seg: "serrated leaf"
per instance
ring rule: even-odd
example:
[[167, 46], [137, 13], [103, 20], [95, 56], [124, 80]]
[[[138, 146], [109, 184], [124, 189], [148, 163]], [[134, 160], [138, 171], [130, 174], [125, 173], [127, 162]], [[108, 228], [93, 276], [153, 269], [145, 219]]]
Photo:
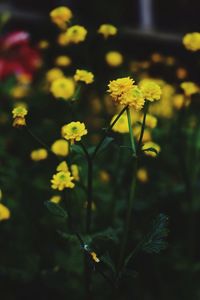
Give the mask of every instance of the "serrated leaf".
[[66, 219], [68, 216], [66, 211], [59, 205], [50, 201], [47, 201], [44, 203], [48, 209], [53, 215], [61, 217]]

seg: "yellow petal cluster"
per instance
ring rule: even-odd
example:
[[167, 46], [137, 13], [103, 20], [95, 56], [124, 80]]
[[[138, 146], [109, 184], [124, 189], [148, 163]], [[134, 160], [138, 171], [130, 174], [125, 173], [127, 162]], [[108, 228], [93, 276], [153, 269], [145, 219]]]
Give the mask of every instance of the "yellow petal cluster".
[[[146, 143], [142, 146], [142, 149], [147, 156], [156, 157], [157, 155], [161, 150], [160, 146], [157, 144], [151, 141]], [[156, 152], [152, 151], [153, 148], [154, 150], [155, 148]]]
[[200, 50], [200, 33], [198, 32], [194, 32], [192, 33], [188, 33], [185, 35], [184, 35], [183, 39], [183, 43], [186, 49], [190, 51], [196, 51]]
[[185, 95], [188, 96], [190, 96], [199, 92], [199, 88], [195, 83], [191, 82], [187, 81], [189, 82], [184, 82], [180, 84], [182, 85], [180, 85], [183, 90]]
[[10, 218], [10, 211], [6, 206], [1, 203], [0, 204], [0, 221], [6, 220]]
[[61, 6], [54, 9], [50, 12], [50, 16], [53, 23], [54, 23], [61, 29], [65, 29], [67, 25], [67, 23], [71, 20], [72, 16], [72, 12], [68, 7], [64, 6]]
[[87, 130], [84, 123], [78, 121], [76, 122], [72, 122], [63, 126], [61, 130], [62, 137], [63, 136], [66, 140], [70, 140], [72, 143], [76, 141], [80, 141], [82, 137], [83, 136], [87, 134]]
[[69, 172], [67, 172], [61, 171], [53, 175], [53, 179], [52, 177], [51, 182], [52, 186], [51, 184], [52, 189], [56, 189], [60, 191], [64, 190], [66, 188], [74, 188], [73, 178]]
[[52, 144], [51, 149], [51, 150], [55, 155], [62, 156], [64, 157], [68, 155], [69, 151], [69, 145], [67, 141], [63, 139], [59, 139], [57, 140]]
[[30, 156], [33, 161], [39, 161], [44, 160], [48, 157], [48, 153], [46, 149], [42, 148], [39, 149], [35, 150], [33, 150], [30, 155]]
[[161, 96], [161, 89], [159, 85], [153, 81], [148, 79], [145, 79], [141, 81], [139, 85], [144, 96], [145, 100], [152, 102], [155, 100], [160, 100]]
[[98, 30], [98, 33], [103, 35], [105, 39], [106, 37], [106, 40], [109, 36], [113, 36], [117, 34], [117, 29], [114, 25], [110, 24], [104, 24], [100, 25], [100, 26]]
[[74, 81], [70, 78], [63, 77], [57, 79], [52, 82], [50, 89], [51, 92], [55, 98], [61, 98], [65, 100], [66, 100], [70, 99], [73, 95], [75, 91], [75, 85]]
[[93, 73], [86, 70], [83, 70], [77, 69], [75, 74], [74, 77], [74, 78], [76, 82], [81, 81], [87, 83], [85, 84], [90, 84], [94, 81], [94, 77]]
[[123, 57], [121, 53], [117, 51], [111, 51], [109, 52], [105, 55], [105, 59], [108, 65], [110, 65], [112, 67], [116, 67], [120, 66], [123, 62]]

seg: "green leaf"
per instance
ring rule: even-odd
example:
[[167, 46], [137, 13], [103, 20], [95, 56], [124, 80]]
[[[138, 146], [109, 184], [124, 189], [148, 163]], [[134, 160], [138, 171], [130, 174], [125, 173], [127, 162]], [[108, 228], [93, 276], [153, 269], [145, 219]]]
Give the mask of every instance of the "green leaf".
[[169, 230], [168, 229], [168, 218], [167, 216], [163, 214], [159, 214], [155, 220], [153, 221], [152, 228], [148, 235], [146, 237], [142, 245], [142, 250], [148, 253], [158, 253], [162, 250], [164, 250], [167, 246], [168, 245], [165, 239], [168, 235]]
[[50, 201], [48, 201], [44, 202], [44, 203], [49, 211], [54, 215], [57, 216], [61, 217], [66, 219], [68, 217], [67, 213], [61, 206]]
[[71, 242], [77, 241], [77, 237], [75, 235], [69, 234], [59, 230], [57, 230], [58, 233], [62, 238]]
[[82, 156], [86, 155], [85, 154], [81, 146], [77, 145], [78, 144], [74, 144], [70, 146], [71, 151]]
[[110, 268], [115, 275], [116, 272], [116, 268], [114, 263], [109, 254], [110, 253], [106, 253], [106, 254], [100, 257], [101, 262], [105, 263], [109, 268], [109, 270]]
[[98, 153], [100, 153], [104, 151], [110, 144], [110, 143], [114, 141], [114, 138], [110, 137], [106, 137], [104, 140], [104, 141], [99, 149]]

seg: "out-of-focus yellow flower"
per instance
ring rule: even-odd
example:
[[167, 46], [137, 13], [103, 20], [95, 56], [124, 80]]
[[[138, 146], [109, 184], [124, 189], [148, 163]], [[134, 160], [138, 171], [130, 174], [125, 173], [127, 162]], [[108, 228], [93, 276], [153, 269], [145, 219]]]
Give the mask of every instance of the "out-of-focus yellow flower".
[[52, 186], [51, 184], [52, 189], [58, 189], [60, 191], [64, 190], [66, 188], [74, 188], [75, 184], [73, 182], [73, 178], [69, 172], [68, 172], [61, 171], [56, 174], [54, 174], [52, 179], [51, 180]]
[[161, 90], [160, 86], [153, 81], [148, 79], [145, 79], [141, 81], [139, 85], [143, 94], [144, 98], [149, 101], [153, 102], [155, 100], [160, 100], [161, 96]]
[[123, 57], [121, 53], [117, 51], [111, 51], [109, 52], [105, 55], [105, 59], [108, 65], [113, 66], [111, 67], [116, 67], [120, 66], [123, 62]]
[[80, 180], [79, 171], [78, 165], [74, 164], [73, 163], [70, 167], [72, 175], [75, 181], [79, 181]]
[[173, 66], [174, 65], [176, 61], [174, 57], [172, 56], [167, 56], [165, 59], [165, 61], [166, 65], [171, 66]]
[[87, 83], [85, 84], [90, 84], [94, 81], [94, 77], [93, 73], [86, 70], [83, 70], [77, 69], [75, 74], [74, 77], [75, 81], [77, 82], [79, 81]]
[[69, 8], [64, 6], [61, 6], [54, 9], [50, 12], [50, 16], [53, 23], [54, 23], [61, 29], [66, 29], [67, 23], [71, 20], [72, 16], [72, 12]]
[[97, 263], [101, 262], [100, 261], [100, 259], [98, 258], [96, 253], [94, 252], [90, 252], [90, 253], [92, 260], [96, 262]]
[[48, 153], [46, 149], [42, 148], [39, 149], [35, 150], [33, 150], [30, 155], [30, 156], [33, 161], [39, 161], [44, 160], [48, 157]]
[[76, 141], [80, 141], [82, 136], [86, 135], [87, 133], [87, 129], [85, 128], [85, 124], [78, 121], [76, 122], [72, 122], [63, 126], [61, 130], [61, 133], [63, 137], [67, 140], [70, 140], [72, 144], [73, 143]]
[[65, 172], [69, 171], [69, 168], [66, 162], [67, 161], [63, 161], [60, 163], [59, 164], [56, 169], [56, 171], [59, 171], [57, 172], [61, 171]]
[[50, 88], [51, 93], [53, 94], [55, 98], [61, 98], [65, 100], [66, 100], [70, 99], [73, 95], [75, 91], [75, 86], [74, 82], [71, 78], [61, 77], [63, 78], [59, 78], [53, 81]]
[[6, 220], [10, 218], [10, 211], [6, 206], [1, 203], [0, 204], [0, 221]]
[[151, 56], [151, 60], [155, 63], [161, 63], [163, 60], [163, 56], [159, 53], [153, 53]]
[[15, 86], [14, 86], [11, 91], [11, 95], [13, 98], [18, 99], [26, 97], [29, 93], [30, 90], [28, 86], [19, 84]]
[[[148, 127], [153, 129], [154, 128], [157, 126], [157, 118], [155, 116], [148, 114], [146, 116], [146, 120], [145, 125]], [[143, 115], [140, 120], [141, 123], [143, 120]]]
[[180, 109], [184, 106], [185, 100], [185, 98], [183, 94], [176, 94], [175, 96], [174, 94], [173, 101], [173, 106], [177, 109], [179, 110]]
[[58, 56], [55, 60], [55, 64], [59, 67], [66, 67], [72, 64], [70, 63], [72, 62], [70, 57], [66, 55], [60, 55], [62, 56]]
[[39, 49], [43, 50], [49, 48], [49, 42], [46, 40], [41, 40], [40, 42], [39, 40], [38, 47]]
[[137, 178], [140, 182], [145, 183], [149, 180], [149, 176], [146, 168], [139, 168], [137, 172]]
[[107, 39], [109, 36], [113, 36], [117, 34], [117, 28], [114, 26], [110, 24], [104, 24], [100, 25], [100, 26], [98, 30], [98, 33], [102, 34], [104, 37], [105, 38]]
[[53, 68], [49, 70], [46, 74], [46, 80], [50, 83], [51, 83], [55, 80], [63, 77], [64, 75], [62, 71], [63, 70], [61, 70], [58, 68]]
[[31, 83], [32, 79], [32, 78], [29, 74], [23, 73], [19, 74], [17, 74], [17, 80], [21, 85], [25, 85], [26, 86]]
[[122, 105], [128, 105], [134, 108], [134, 109], [139, 110], [143, 107], [144, 103], [144, 98], [142, 93], [138, 86], [132, 84], [135, 82], [130, 77], [126, 77], [124, 78], [120, 78], [116, 80], [110, 81], [109, 86], [108, 84], [109, 89], [108, 91], [115, 102]]
[[184, 83], [180, 83], [182, 84], [180, 85], [184, 92], [186, 96], [190, 96], [199, 92], [199, 88], [195, 83], [191, 82], [182, 82]]
[[153, 157], [156, 157], [159, 153], [161, 149], [159, 145], [151, 141], [146, 143], [142, 146], [142, 149], [146, 155]]
[[101, 170], [99, 173], [99, 177], [102, 182], [106, 183], [110, 182], [110, 174], [106, 171], [105, 170]]
[[55, 195], [50, 198], [50, 202], [57, 204], [59, 204], [60, 203], [62, 199], [60, 195]]
[[53, 143], [51, 147], [51, 151], [55, 154], [59, 156], [64, 156], [64, 157], [68, 155], [69, 151], [69, 145], [67, 141], [63, 139], [58, 139], [60, 140], [57, 140]]
[[[85, 40], [87, 35], [87, 31], [85, 27], [79, 25], [76, 25], [69, 27], [65, 34], [65, 45], [70, 44], [68, 43], [73, 43], [77, 44], [84, 41]], [[63, 40], [64, 42], [64, 38], [63, 36]]]
[[[113, 131], [121, 133], [128, 133], [129, 131], [128, 121], [126, 113], [124, 113], [118, 120], [112, 128]], [[114, 115], [111, 121], [111, 123], [115, 120], [118, 115], [117, 113], [116, 115]]]
[[57, 43], [61, 46], [63, 47], [68, 45], [69, 43], [69, 39], [66, 34], [66, 32], [63, 32], [59, 34], [57, 38]]
[[183, 43], [186, 49], [192, 51], [196, 51], [200, 50], [200, 33], [198, 32], [194, 32], [192, 33], [188, 33], [185, 35], [184, 35], [183, 39]]

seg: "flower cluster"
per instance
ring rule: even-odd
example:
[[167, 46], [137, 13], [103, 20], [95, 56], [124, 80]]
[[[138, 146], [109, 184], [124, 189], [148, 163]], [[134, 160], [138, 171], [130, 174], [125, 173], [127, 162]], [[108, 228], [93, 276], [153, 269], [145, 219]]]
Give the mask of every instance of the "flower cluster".
[[89, 84], [93, 82], [94, 81], [94, 77], [93, 73], [88, 71], [84, 70], [77, 69], [75, 74], [74, 77], [75, 81], [78, 82], [78, 81], [85, 82], [87, 84]]
[[76, 141], [80, 141], [82, 137], [83, 136], [87, 134], [87, 130], [84, 123], [78, 121], [76, 122], [72, 122], [63, 126], [61, 130], [61, 133], [63, 137], [67, 140], [71, 141], [71, 143], [74, 143]]

